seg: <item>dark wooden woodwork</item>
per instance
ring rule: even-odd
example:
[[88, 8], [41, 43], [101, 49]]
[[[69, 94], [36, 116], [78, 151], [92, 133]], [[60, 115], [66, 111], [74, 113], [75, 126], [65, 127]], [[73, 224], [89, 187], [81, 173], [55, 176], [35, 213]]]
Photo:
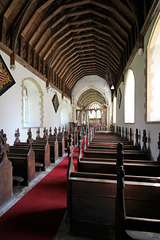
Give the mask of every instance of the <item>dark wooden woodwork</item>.
[[124, 138], [124, 127], [122, 127], [122, 138]]
[[65, 152], [67, 152], [67, 149], [69, 145], [69, 132], [66, 128], [65, 126], [64, 136], [65, 146]]
[[58, 147], [57, 134], [57, 130], [55, 127], [54, 132], [53, 136], [52, 134], [52, 130], [50, 127], [49, 142], [50, 146], [53, 147], [53, 151], [50, 151], [50, 161], [54, 163], [58, 160]]
[[147, 152], [147, 146], [146, 145], [147, 141], [146, 130], [143, 130], [143, 135], [142, 139], [143, 143], [142, 151]]
[[[77, 165], [78, 169], [78, 171], [83, 172], [87, 172], [108, 173], [116, 173], [116, 167], [115, 169], [116, 163], [116, 157], [117, 159], [116, 155], [114, 160], [112, 157], [112, 159], [107, 157], [108, 155], [106, 154], [106, 158], [100, 158], [100, 154], [99, 157], [86, 157], [86, 156], [82, 158], [81, 147], [80, 143], [79, 145], [79, 153]], [[157, 162], [149, 160], [143, 159], [134, 159], [134, 157], [131, 159], [125, 159], [125, 163], [126, 175], [151, 176], [159, 177], [160, 170], [160, 164]], [[97, 151], [110, 150], [115, 151], [117, 154], [117, 144], [113, 144], [108, 142], [108, 141], [104, 142], [100, 142], [96, 141], [98, 142], [91, 142], [89, 146], [88, 147], [89, 150], [99, 150]], [[124, 145], [123, 147], [124, 151], [127, 150], [133, 150], [133, 152], [138, 149], [137, 146], [129, 145]], [[112, 134], [106, 133], [106, 139], [105, 137], [102, 139], [106, 140], [108, 135], [112, 136], [110, 135]], [[114, 139], [115, 135], [113, 135]], [[118, 138], [117, 135], [116, 138]]]
[[31, 144], [32, 144], [33, 149], [35, 153], [35, 164], [37, 169], [42, 168], [43, 171], [47, 170], [46, 169], [50, 164], [50, 146], [48, 140], [48, 133], [45, 128], [44, 131], [44, 139], [39, 138], [35, 140], [32, 139], [32, 134], [31, 129], [29, 129], [27, 134], [28, 134], [27, 142]]
[[[75, 172], [73, 162], [71, 151], [69, 153], [69, 163], [67, 175], [68, 176], [67, 181], [68, 186], [67, 197], [67, 220], [71, 225], [76, 222], [80, 225], [80, 222], [91, 223], [106, 225], [115, 225], [116, 199], [117, 178], [116, 174], [87, 173], [83, 172]], [[155, 186], [160, 183], [158, 178], [156, 183], [151, 183], [148, 177], [144, 183], [142, 180], [143, 178], [140, 176], [137, 178], [129, 175], [126, 181], [125, 194], [126, 214], [131, 217], [155, 218], [155, 219], [159, 217], [159, 213], [157, 211], [158, 208], [160, 195], [159, 194], [159, 189]]]
[[18, 128], [15, 133], [15, 136], [16, 138], [14, 143], [19, 142], [20, 142], [20, 138], [19, 140], [20, 135], [19, 128]]
[[117, 174], [117, 190], [116, 197], [115, 216], [115, 239], [118, 240], [133, 240], [133, 238], [129, 236], [127, 232], [126, 233], [125, 224], [126, 217], [125, 212], [125, 205], [124, 192], [125, 184], [124, 180], [125, 172], [123, 165], [123, 157], [124, 155], [123, 150], [123, 146], [122, 144], [118, 144], [117, 149], [118, 149], [117, 160], [116, 172]]
[[128, 131], [126, 127], [125, 132], [125, 137], [127, 141], [128, 139]]
[[[71, 99], [71, 92], [77, 81], [87, 75], [97, 75], [107, 80], [109, 86], [114, 85], [116, 90], [122, 80], [122, 73], [130, 63], [138, 48], [139, 44], [143, 45], [143, 38], [159, 6], [159, 1], [152, 1], [144, 0], [142, 4], [137, 5], [132, 0], [128, 5], [128, 1], [91, 1], [88, 5], [88, 1], [78, 2], [70, 1], [65, 3], [47, 0], [43, 4], [40, 0], [30, 1], [15, 2], [15, 4], [8, 4], [8, 0], [4, 0], [1, 6], [0, 16], [1, 22], [1, 38], [2, 46], [11, 58], [11, 64], [15, 64], [15, 59], [19, 61], [38, 76], [46, 81], [52, 82], [51, 73], [54, 75], [54, 86], [58, 87], [63, 94]], [[143, 12], [145, 12], [145, 17], [141, 17]]]
[[35, 154], [33, 150], [32, 145], [28, 146], [29, 145], [24, 145], [19, 142], [14, 146], [10, 146], [9, 148], [8, 157], [11, 162], [12, 162], [13, 168], [13, 174], [14, 178], [16, 176], [23, 178], [23, 179], [22, 183], [27, 186], [28, 186], [29, 182], [35, 177]]
[[[86, 150], [84, 150], [84, 157], [88, 157], [99, 158], [97, 157], [104, 158], [111, 158], [116, 159], [116, 146], [118, 142], [122, 142], [124, 144], [125, 158], [126, 159], [142, 159], [146, 160], [150, 158], [149, 157], [147, 154], [147, 151], [141, 151], [138, 146], [136, 146], [132, 145], [132, 138], [129, 140], [124, 139], [111, 132], [103, 133], [96, 133], [94, 137], [88, 146]], [[132, 133], [130, 129], [130, 133], [132, 136]]]
[[[84, 157], [89, 157], [96, 158], [100, 157], [101, 158], [111, 158], [116, 159], [117, 154], [116, 151], [115, 151], [111, 149], [103, 149], [97, 150], [99, 149], [94, 150], [90, 149], [86, 149], [84, 152]], [[149, 159], [148, 155], [147, 153], [140, 150], [123, 150], [125, 151], [125, 155], [124, 158], [127, 159], [138, 159], [136, 160], [141, 159], [142, 161], [142, 159], [146, 160]]]
[[135, 146], [139, 147], [140, 149], [139, 136], [138, 129], [136, 129], [135, 138]]
[[50, 164], [50, 146], [48, 142], [48, 137], [45, 139], [37, 138], [39, 139], [33, 140], [32, 135], [32, 133], [30, 127], [27, 133], [28, 137], [26, 142], [16, 142], [14, 143], [15, 147], [23, 148], [27, 148], [26, 149], [31, 145], [33, 149], [35, 156], [35, 166], [38, 171], [41, 169], [44, 171], [46, 170], [46, 166], [47, 168]]
[[64, 131], [61, 132], [61, 128], [59, 126], [58, 136], [57, 134], [58, 148], [58, 156], [61, 157], [64, 155], [65, 151], [65, 144], [64, 135]]
[[[139, 176], [148, 176], [152, 177], [150, 179], [154, 181], [154, 177], [160, 177], [160, 164], [156, 162], [148, 162], [150, 161], [145, 162], [144, 160], [134, 161], [131, 162], [128, 160], [124, 162], [124, 164], [126, 177], [125, 178], [126, 180], [128, 175]], [[78, 172], [86, 172], [99, 173], [103, 173], [110, 174], [108, 173], [116, 174], [116, 160], [114, 161], [113, 162], [110, 158], [110, 161], [101, 161], [101, 159], [100, 159], [96, 161], [94, 159], [90, 158], [83, 158], [78, 160], [77, 167]], [[145, 177], [144, 180], [145, 182]]]
[[49, 141], [41, 142], [42, 141], [38, 142], [37, 140], [34, 140], [33, 144], [32, 144], [34, 152], [35, 152], [35, 158], [36, 166], [42, 166], [42, 170], [45, 171], [47, 166], [48, 168], [50, 165], [50, 146], [48, 142]]
[[[123, 149], [123, 145], [119, 144], [118, 148], [117, 167], [117, 184], [116, 205], [116, 209], [115, 220], [116, 218], [115, 225], [115, 239], [118, 240], [135, 240], [137, 239], [131, 237], [126, 230], [133, 230], [147, 232], [160, 232], [160, 219], [157, 215], [156, 219], [155, 216], [154, 216], [150, 218], [146, 217], [145, 212], [145, 208], [146, 206], [142, 204], [140, 208], [144, 208], [144, 214], [140, 217], [135, 215], [130, 217], [126, 210], [126, 201], [125, 196], [126, 192], [125, 187], [126, 180], [124, 181], [125, 174], [125, 170], [123, 164], [123, 155], [124, 157]], [[143, 194], [145, 195], [146, 199], [149, 198], [149, 192], [147, 192], [147, 187], [145, 188], [144, 186], [144, 190]], [[136, 207], [138, 206], [136, 204], [135, 207], [135, 211], [137, 211]], [[154, 206], [152, 202], [152, 210]], [[155, 198], [155, 201], [157, 201], [157, 198]], [[154, 199], [150, 200], [151, 201]]]
[[132, 129], [131, 127], [130, 130], [130, 143], [133, 144], [132, 135], [133, 137]]
[[7, 142], [6, 134], [2, 133], [2, 131], [1, 130], [0, 137], [0, 206], [4, 204], [4, 203], [12, 197], [13, 193], [13, 188], [12, 171], [12, 163], [8, 160], [7, 153], [9, 146], [6, 142]]

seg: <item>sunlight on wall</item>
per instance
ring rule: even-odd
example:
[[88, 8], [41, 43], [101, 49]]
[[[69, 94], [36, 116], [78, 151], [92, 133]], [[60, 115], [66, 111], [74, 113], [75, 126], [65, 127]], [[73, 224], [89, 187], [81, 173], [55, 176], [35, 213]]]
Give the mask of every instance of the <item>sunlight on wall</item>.
[[115, 96], [113, 99], [113, 123], [116, 123], [116, 104], [117, 98]]
[[147, 50], [147, 121], [160, 121], [160, 104], [159, 106], [160, 100], [160, 62], [159, 58], [160, 52], [160, 15], [159, 15], [155, 24], [153, 28]]
[[42, 112], [41, 110], [43, 106], [42, 103], [42, 92], [38, 84], [36, 81], [28, 79], [25, 79], [22, 84], [22, 91], [23, 97], [22, 95], [23, 103], [22, 109], [23, 115], [23, 127], [41, 127], [42, 125]]
[[65, 126], [66, 125], [67, 125], [70, 120], [70, 113], [68, 111], [67, 102], [66, 102], [63, 100], [60, 106], [61, 112], [61, 125]]
[[133, 72], [131, 69], [128, 69], [127, 73], [125, 77], [125, 97], [124, 101], [125, 107], [124, 105], [125, 109], [125, 123], [134, 123], [135, 113], [135, 80]]

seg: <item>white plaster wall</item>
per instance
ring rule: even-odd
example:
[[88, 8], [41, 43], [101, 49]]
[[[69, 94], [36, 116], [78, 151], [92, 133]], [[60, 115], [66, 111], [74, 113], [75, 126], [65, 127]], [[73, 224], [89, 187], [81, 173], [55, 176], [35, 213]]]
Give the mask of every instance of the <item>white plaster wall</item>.
[[[101, 92], [101, 94], [106, 98], [104, 99], [108, 99], [109, 103], [111, 103], [111, 93], [109, 85], [106, 82], [106, 80], [96, 75], [89, 75], [91, 76], [86, 76], [84, 77], [76, 83], [73, 89], [72, 94], [74, 97], [74, 103], [76, 104], [77, 101], [80, 95], [86, 90], [90, 88], [96, 89], [96, 90]], [[105, 93], [104, 88], [106, 84], [108, 88], [108, 92], [107, 90], [106, 95]]]
[[[46, 88], [46, 83], [17, 62], [16, 63], [16, 68], [14, 71], [10, 69], [10, 60], [9, 56], [4, 53], [1, 50], [0, 53], [7, 66], [15, 81], [16, 82], [10, 89], [0, 96], [0, 129], [4, 129], [4, 131], [7, 135], [8, 140], [7, 142], [11, 145], [13, 145], [15, 138], [14, 134], [16, 129], [19, 128], [20, 130], [20, 141], [26, 141], [27, 137], [27, 133], [28, 129], [24, 129], [22, 126], [22, 88], [21, 86], [23, 79], [31, 78], [38, 82], [42, 90], [43, 94], [43, 128], [41, 128], [41, 137], [43, 134], [43, 129], [45, 126], [48, 130], [51, 127], [53, 131], [55, 127], [61, 126], [61, 111], [64, 109], [61, 106], [62, 99], [60, 93], [56, 91], [57, 93], [60, 105], [56, 114], [52, 104], [52, 100], [54, 93], [53, 91], [47, 93]], [[72, 109], [70, 105], [70, 101], [64, 97], [65, 102], [66, 102], [64, 107], [68, 110], [68, 116], [71, 116], [71, 111]], [[36, 135], [37, 127], [32, 129], [33, 138], [35, 139]], [[69, 117], [65, 120], [67, 121], [70, 120]]]
[[60, 109], [61, 111], [61, 127], [66, 127], [64, 126], [68, 127], [68, 122], [71, 122], [72, 118], [72, 113], [71, 115], [72, 111], [72, 107], [69, 100], [68, 99], [64, 99], [62, 100], [61, 101]]
[[121, 107], [119, 110], [117, 102], [116, 109], [116, 125], [126, 128], [127, 128], [129, 132], [129, 128], [132, 128], [134, 132], [133, 138], [135, 142], [135, 133], [137, 127], [138, 129], [141, 137], [140, 139], [141, 147], [143, 146], [142, 137], [143, 133], [143, 129], [145, 129], [146, 130], [148, 139], [147, 146], [150, 152], [152, 152], [151, 157], [152, 159], [156, 161], [159, 153], [157, 142], [158, 142], [158, 138], [160, 130], [160, 123], [147, 123], [146, 120], [146, 105], [147, 97], [146, 93], [147, 79], [146, 75], [147, 73], [146, 56], [147, 50], [146, 50], [153, 24], [156, 18], [157, 17], [155, 17], [152, 23], [145, 36], [144, 41], [144, 54], [141, 56], [137, 53], [129, 67], [133, 70], [135, 78], [135, 123], [133, 124], [125, 124], [124, 121], [124, 83], [121, 83], [120, 86], [122, 93], [122, 98]]

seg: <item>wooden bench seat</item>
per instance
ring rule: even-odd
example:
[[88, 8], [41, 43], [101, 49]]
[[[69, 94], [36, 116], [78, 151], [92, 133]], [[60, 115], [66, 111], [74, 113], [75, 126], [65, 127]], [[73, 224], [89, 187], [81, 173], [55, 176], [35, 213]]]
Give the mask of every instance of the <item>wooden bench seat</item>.
[[[135, 240], [138, 239], [131, 236], [130, 236], [127, 230], [133, 230], [147, 232], [156, 232], [160, 233], [160, 217], [156, 214], [154, 213], [155, 209], [154, 207], [157, 206], [157, 200], [159, 198], [158, 194], [159, 188], [159, 184], [157, 184], [157, 189], [155, 184], [155, 186], [154, 192], [152, 188], [152, 186], [148, 183], [145, 182], [144, 188], [142, 183], [141, 188], [142, 189], [137, 189], [135, 193], [135, 196], [139, 195], [139, 199], [143, 202], [141, 202], [141, 206], [142, 216], [141, 216], [136, 213], [139, 209], [139, 207], [137, 204], [133, 205], [132, 206], [132, 202], [128, 202], [127, 203], [125, 194], [127, 194], [126, 187], [125, 187], [128, 182], [125, 179], [125, 170], [123, 164], [123, 156], [122, 145], [119, 144], [118, 148], [117, 167], [117, 186], [116, 201], [115, 224], [115, 239], [118, 240]], [[135, 214], [132, 216], [128, 210], [127, 212], [127, 204], [130, 204], [135, 212]], [[152, 212], [151, 216], [149, 218], [148, 215], [148, 207], [150, 207], [150, 210], [149, 208], [150, 213]], [[148, 199], [148, 204], [150, 201], [150, 206], [144, 201], [144, 199]], [[130, 191], [128, 198], [129, 200], [132, 193], [131, 191]], [[157, 198], [156, 197], [155, 199], [156, 195], [157, 193]]]
[[[124, 162], [125, 171], [126, 175], [149, 176], [160, 177], [160, 163], [154, 162], [150, 163], [138, 162], [140, 163], [131, 162], [133, 163], [128, 162]], [[77, 170], [81, 172], [85, 172], [102, 173], [111, 173], [116, 174], [116, 161], [114, 162], [108, 162], [92, 161], [90, 158], [90, 161], [87, 161], [87, 158], [84, 162], [81, 158], [78, 162], [78, 165]]]
[[[50, 162], [55, 163], [56, 159], [57, 161], [56, 152], [56, 143], [54, 139], [52, 140], [48, 138], [48, 140], [47, 140], [44, 138], [37, 138], [37, 139], [33, 141], [33, 145], [37, 145], [36, 144], [40, 145], [47, 146], [48, 143], [50, 149], [50, 153], [49, 164]], [[48, 166], [48, 160], [47, 162], [47, 166], [46, 166], [47, 168], [50, 164]]]
[[[99, 158], [97, 157], [104, 158], [112, 158], [116, 159], [117, 153], [117, 152], [112, 149], [95, 149], [97, 150], [93, 149], [94, 150], [90, 149], [86, 149], [83, 154], [84, 157], [89, 157], [96, 158], [94, 157]], [[125, 153], [124, 158], [127, 159], [142, 159], [146, 160], [148, 159], [149, 161], [147, 153], [140, 150], [124, 150], [124, 155]]]
[[[73, 160], [69, 153], [69, 165], [67, 175], [68, 176], [67, 181], [68, 186], [67, 197], [67, 219], [71, 225], [76, 222], [78, 223], [83, 222], [88, 222], [97, 224], [108, 225], [115, 225], [115, 212], [116, 200], [117, 178], [117, 174], [91, 173], [79, 172], [75, 172], [73, 164]], [[152, 178], [148, 177], [141, 177], [127, 176], [125, 187], [125, 200], [127, 216], [134, 217], [142, 217], [149, 218], [158, 219], [160, 215], [159, 205], [160, 197], [160, 188], [159, 178], [154, 177], [154, 182], [152, 182]]]
[[[96, 158], [86, 157], [82, 157], [81, 160], [84, 161], [88, 161], [103, 162], [115, 162], [117, 161], [116, 157], [115, 159], [111, 158], [113, 159], [109, 158]], [[133, 163], [153, 163], [155, 164], [156, 162], [151, 160], [139, 159], [124, 159], [124, 162]]]
[[[50, 147], [48, 143], [48, 140], [47, 142], [45, 141], [39, 142], [36, 140], [34, 140], [33, 144], [32, 142], [32, 147], [35, 154], [35, 164], [39, 163], [43, 164], [42, 170], [45, 171], [46, 169], [50, 164]], [[15, 146], [24, 149], [22, 148], [26, 148], [28, 147], [28, 143], [26, 142], [17, 142], [19, 143], [15, 143]]]
[[15, 146], [10, 146], [9, 149], [8, 155], [8, 159], [12, 162], [13, 168], [13, 176], [19, 176], [24, 179], [23, 184], [27, 186], [28, 186], [29, 182], [35, 177], [35, 154], [32, 148], [33, 147], [25, 146], [21, 147]]
[[[103, 143], [94, 144], [92, 141], [87, 147], [89, 149], [111, 149], [116, 150], [117, 148], [117, 143], [111, 144], [113, 143], [106, 143], [106, 145], [103, 141]], [[139, 147], [134, 145], [124, 145], [124, 150], [139, 150]]]
[[131, 144], [131, 142], [129, 140], [125, 139], [118, 137], [120, 138], [114, 137], [116, 138], [107, 138], [109, 139], [105, 138], [93, 138], [91, 142], [94, 143], [111, 143], [111, 144], [115, 143], [115, 144], [119, 142], [123, 142], [123, 144]]
[[43, 165], [43, 166], [42, 170], [45, 171], [47, 166], [48, 168], [50, 165], [50, 147], [48, 142], [41, 143], [35, 142], [32, 144], [33, 148], [33, 149], [35, 153], [35, 159], [36, 163], [42, 163]]

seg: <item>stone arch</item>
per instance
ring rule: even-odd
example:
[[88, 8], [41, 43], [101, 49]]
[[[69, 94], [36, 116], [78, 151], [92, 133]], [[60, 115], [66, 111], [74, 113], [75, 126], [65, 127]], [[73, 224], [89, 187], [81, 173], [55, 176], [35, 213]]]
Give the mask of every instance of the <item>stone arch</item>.
[[[22, 80], [22, 122], [22, 126], [25, 128], [32, 127], [43, 127], [43, 118], [44, 120], [43, 111], [43, 92], [38, 82], [34, 79], [29, 77]], [[27, 98], [28, 102], [27, 111], [24, 101], [24, 94], [26, 88], [28, 94]], [[27, 113], [27, 118], [25, 118], [26, 116]]]

